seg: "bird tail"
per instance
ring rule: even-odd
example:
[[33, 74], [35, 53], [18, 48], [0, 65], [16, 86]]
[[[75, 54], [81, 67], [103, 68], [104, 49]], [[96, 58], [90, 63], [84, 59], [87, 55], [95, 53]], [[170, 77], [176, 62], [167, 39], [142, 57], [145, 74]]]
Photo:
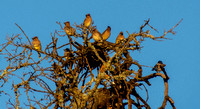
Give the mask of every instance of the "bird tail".
[[162, 69], [162, 70], [166, 77], [166, 79], [169, 79], [169, 75], [168, 77], [166, 70], [165, 72], [165, 69]]
[[41, 54], [38, 52], [39, 59], [41, 59]]

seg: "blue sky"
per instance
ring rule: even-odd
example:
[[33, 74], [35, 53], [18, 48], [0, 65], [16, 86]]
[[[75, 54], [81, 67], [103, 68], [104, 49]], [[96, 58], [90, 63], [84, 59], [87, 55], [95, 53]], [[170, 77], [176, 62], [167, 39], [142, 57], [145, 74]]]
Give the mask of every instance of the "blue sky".
[[[200, 28], [200, 6], [199, 8], [200, 1], [196, 0], [128, 0], [124, 1], [116, 0], [103, 0], [99, 1], [95, 0], [89, 0], [85, 2], [82, 0], [76, 0], [72, 1], [68, 0], [25, 0], [0, 0], [0, 38], [1, 36], [0, 44], [4, 42], [7, 35], [12, 36], [10, 35], [21, 33], [20, 29], [14, 24], [16, 23], [21, 26], [30, 39], [31, 38], [37, 35], [42, 42], [43, 47], [51, 41], [50, 34], [60, 27], [56, 24], [56, 20], [62, 22], [69, 21], [73, 24], [74, 23], [81, 24], [85, 18], [85, 14], [90, 13], [94, 21], [94, 25], [97, 25], [98, 31], [103, 32], [109, 24], [112, 29], [111, 37], [107, 40], [113, 42], [120, 31], [124, 32], [125, 37], [127, 37], [125, 31], [134, 32], [138, 32], [140, 26], [150, 17], [150, 24], [160, 32], [156, 33], [152, 29], [151, 33], [156, 36], [162, 35], [164, 29], [168, 30], [181, 20], [183, 18], [182, 23], [174, 30], [178, 33], [174, 36], [168, 33], [167, 37], [174, 40], [157, 41], [147, 40], [141, 44], [145, 47], [139, 52], [132, 53], [134, 58], [138, 60], [140, 64], [153, 66], [158, 60], [162, 60], [166, 65], [166, 69], [170, 77], [169, 84], [169, 94], [173, 99], [177, 108], [178, 109], [190, 109], [194, 108], [198, 105], [199, 101], [200, 82], [198, 78], [200, 75], [199, 59], [200, 51], [200, 36], [197, 34]], [[149, 102], [153, 109], [157, 108], [162, 104], [164, 90], [163, 87], [163, 81], [159, 78], [155, 78], [150, 81], [153, 85], [149, 89], [150, 97]], [[0, 103], [3, 108], [6, 108], [6, 96], [0, 96]], [[144, 68], [144, 76], [153, 73], [150, 68]], [[68, 38], [59, 39], [60, 43], [65, 43]], [[0, 60], [4, 60], [2, 56], [0, 56]], [[167, 109], [171, 108], [168, 103]], [[2, 61], [1, 62], [1, 68], [3, 68]], [[5, 89], [9, 91], [11, 89]], [[145, 90], [141, 90], [142, 93]]]

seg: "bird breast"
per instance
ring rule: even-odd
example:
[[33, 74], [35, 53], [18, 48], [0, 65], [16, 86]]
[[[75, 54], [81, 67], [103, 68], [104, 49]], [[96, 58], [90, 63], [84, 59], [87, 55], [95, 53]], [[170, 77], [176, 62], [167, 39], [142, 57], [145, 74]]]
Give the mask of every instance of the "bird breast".
[[106, 31], [105, 32], [102, 36], [103, 40], [107, 40], [111, 34], [110, 32]]
[[100, 34], [96, 32], [94, 33], [93, 34], [93, 39], [98, 42], [99, 41], [103, 40], [102, 39]]

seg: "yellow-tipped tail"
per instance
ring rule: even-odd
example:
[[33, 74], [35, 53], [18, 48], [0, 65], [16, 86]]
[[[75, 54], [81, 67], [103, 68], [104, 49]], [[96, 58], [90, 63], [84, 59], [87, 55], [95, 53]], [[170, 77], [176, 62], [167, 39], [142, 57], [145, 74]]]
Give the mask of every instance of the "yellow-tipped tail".
[[39, 59], [41, 59], [41, 55], [42, 54], [38, 53], [39, 57]]

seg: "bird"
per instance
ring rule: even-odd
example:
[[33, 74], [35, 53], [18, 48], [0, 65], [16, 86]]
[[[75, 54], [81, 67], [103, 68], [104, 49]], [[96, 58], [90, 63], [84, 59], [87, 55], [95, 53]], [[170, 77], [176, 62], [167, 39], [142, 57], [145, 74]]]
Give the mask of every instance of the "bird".
[[116, 42], [114, 43], [118, 44], [125, 39], [124, 34], [123, 36], [123, 32], [120, 32], [117, 38], [116, 37]]
[[61, 73], [61, 69], [59, 65], [54, 62], [52, 65], [53, 70], [56, 75], [60, 75]]
[[69, 48], [65, 48], [67, 49], [64, 49], [64, 55], [66, 60], [71, 59], [72, 56], [73, 58], [73, 53], [71, 52]]
[[[32, 44], [36, 50], [41, 51], [41, 43], [36, 35], [35, 37], [31, 38], [33, 39]], [[38, 51], [39, 58], [41, 59], [41, 55]]]
[[152, 68], [152, 71], [154, 71], [154, 70], [159, 73], [162, 71], [163, 71], [164, 75], [165, 73], [166, 79], [170, 79], [169, 78], [166, 72], [164, 67], [167, 65], [163, 64], [163, 62], [159, 60], [156, 65]]
[[109, 25], [106, 30], [102, 33], [102, 37], [104, 41], [108, 39], [111, 34], [111, 27]]
[[158, 72], [162, 71], [162, 68], [163, 70], [166, 65], [165, 64], [164, 65], [162, 61], [158, 61], [156, 65], [152, 68], [152, 71], [156, 70], [154, 71]]
[[83, 26], [88, 28], [92, 22], [92, 18], [91, 18], [90, 14], [86, 14], [86, 17], [83, 23]]
[[92, 38], [97, 42], [102, 42], [103, 41], [101, 33], [95, 28], [92, 32]]
[[70, 26], [70, 22], [68, 21], [63, 23], [65, 24], [65, 25], [64, 29], [67, 35], [70, 36], [74, 36], [76, 31], [73, 27]]
[[71, 69], [73, 65], [73, 62], [69, 60], [74, 58], [72, 57], [74, 56], [73, 53], [73, 51], [68, 48], [67, 48], [65, 49], [64, 50], [64, 55], [66, 62], [65, 60], [65, 65], [67, 68], [68, 66], [70, 70]]

